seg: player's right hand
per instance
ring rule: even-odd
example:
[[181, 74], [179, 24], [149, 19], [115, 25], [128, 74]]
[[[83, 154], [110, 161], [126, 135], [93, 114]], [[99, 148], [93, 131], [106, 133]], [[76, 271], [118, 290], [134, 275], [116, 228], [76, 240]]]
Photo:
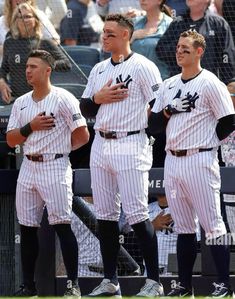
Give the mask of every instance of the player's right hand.
[[125, 83], [123, 82], [114, 85], [110, 85], [112, 84], [112, 79], [110, 79], [101, 89], [101, 90], [94, 95], [94, 99], [96, 104], [105, 104], [122, 101], [128, 97], [128, 89], [123, 87]]
[[171, 215], [169, 214], [165, 214], [165, 212], [163, 211], [159, 213], [152, 222], [154, 229], [155, 230], [169, 229], [169, 224], [173, 221]]
[[167, 105], [167, 112], [172, 115], [172, 114], [176, 114], [184, 112], [191, 112], [190, 103], [190, 102], [187, 96], [186, 98], [177, 98], [173, 99], [171, 104]]
[[45, 112], [40, 112], [30, 123], [30, 125], [33, 131], [47, 130], [51, 130], [54, 126], [55, 128], [55, 119], [54, 117], [50, 115], [50, 116], [45, 115]]

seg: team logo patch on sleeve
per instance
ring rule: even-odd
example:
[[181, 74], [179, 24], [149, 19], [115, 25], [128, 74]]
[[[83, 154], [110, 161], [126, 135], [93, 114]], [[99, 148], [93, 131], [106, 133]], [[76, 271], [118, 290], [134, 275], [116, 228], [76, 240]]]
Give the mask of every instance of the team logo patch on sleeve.
[[157, 91], [159, 88], [159, 84], [156, 84], [151, 87], [153, 92]]
[[73, 117], [73, 121], [74, 121], [78, 120], [82, 118], [81, 113], [75, 113], [77, 114], [73, 114], [72, 119]]

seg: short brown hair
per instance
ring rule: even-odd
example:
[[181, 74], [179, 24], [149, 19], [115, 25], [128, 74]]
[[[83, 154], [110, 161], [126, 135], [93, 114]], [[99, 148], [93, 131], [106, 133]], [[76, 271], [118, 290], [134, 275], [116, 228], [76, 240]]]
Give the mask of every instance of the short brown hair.
[[52, 69], [53, 71], [55, 67], [55, 60], [52, 55], [48, 52], [44, 50], [33, 50], [33, 52], [32, 50], [28, 56], [28, 58], [39, 58], [49, 65]]
[[110, 14], [106, 17], [105, 21], [112, 21], [117, 23], [121, 26], [129, 29], [130, 37], [131, 39], [134, 29], [134, 25], [132, 19], [125, 16], [121, 14]]
[[197, 48], [201, 47], [205, 52], [206, 46], [206, 42], [204, 36], [199, 33], [195, 30], [190, 29], [190, 30], [185, 31], [179, 35], [181, 36], [179, 37], [189, 37], [193, 39], [193, 47], [197, 49]]

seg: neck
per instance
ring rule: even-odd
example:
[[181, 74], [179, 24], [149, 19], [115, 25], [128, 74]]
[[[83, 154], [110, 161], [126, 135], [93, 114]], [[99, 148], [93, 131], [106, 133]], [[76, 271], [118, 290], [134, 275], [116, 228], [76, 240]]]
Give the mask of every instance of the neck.
[[113, 51], [112, 56], [112, 60], [116, 63], [120, 62], [125, 59], [131, 54], [131, 50], [129, 46], [125, 49], [121, 50], [114, 53]]
[[162, 18], [163, 15], [161, 11], [159, 10], [154, 10], [150, 11], [147, 11], [146, 18], [147, 16], [147, 22], [154, 25], [156, 24], [157, 25]]
[[31, 38], [34, 34], [35, 33], [31, 30], [26, 30], [28, 31], [25, 30], [21, 32], [20, 31], [20, 36], [23, 38]]
[[202, 18], [203, 18], [203, 17], [205, 13], [205, 9], [199, 8], [200, 9], [194, 8], [196, 9], [191, 9], [190, 12], [190, 16], [193, 21], [196, 21]]
[[34, 85], [33, 88], [33, 92], [32, 96], [34, 100], [34, 101], [38, 102], [42, 100], [50, 93], [51, 89], [51, 87], [52, 87], [50, 82], [49, 81], [47, 85]]
[[184, 80], [187, 80], [192, 78], [196, 76], [200, 73], [202, 69], [200, 65], [199, 65], [195, 67], [182, 68], [182, 74], [181, 78]]

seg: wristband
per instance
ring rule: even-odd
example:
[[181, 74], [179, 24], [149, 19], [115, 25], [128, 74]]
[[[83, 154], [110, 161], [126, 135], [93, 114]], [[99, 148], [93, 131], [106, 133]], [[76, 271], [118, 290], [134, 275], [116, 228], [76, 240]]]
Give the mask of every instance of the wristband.
[[27, 124], [21, 128], [20, 129], [20, 134], [25, 137], [27, 138], [33, 131], [30, 125], [30, 123]]
[[95, 101], [94, 94], [91, 99], [94, 104], [96, 104]]
[[171, 117], [172, 113], [170, 105], [167, 105], [164, 109], [164, 110], [169, 117], [170, 115]]

